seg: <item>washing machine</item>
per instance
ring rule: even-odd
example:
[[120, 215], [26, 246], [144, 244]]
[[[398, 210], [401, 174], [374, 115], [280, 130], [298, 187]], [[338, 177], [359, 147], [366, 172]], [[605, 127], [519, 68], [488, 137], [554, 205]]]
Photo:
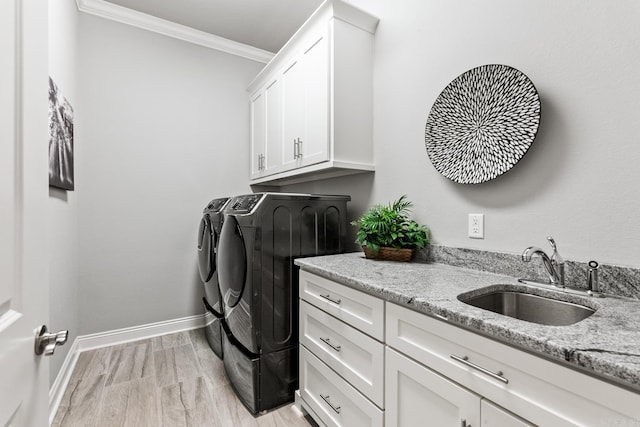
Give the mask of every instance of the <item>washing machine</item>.
[[278, 193], [255, 193], [232, 198], [224, 210], [224, 217], [219, 243], [218, 274], [224, 313], [228, 334], [223, 334], [224, 367], [228, 377], [239, 398], [251, 412], [256, 413], [268, 410], [292, 400], [298, 385], [298, 273], [293, 261], [298, 257], [326, 255], [344, 252], [347, 227], [347, 203], [351, 196], [336, 196]]
[[204, 209], [199, 228], [197, 245], [198, 255], [198, 267], [200, 276], [204, 286], [204, 293], [203, 302], [206, 309], [213, 317], [213, 321], [205, 327], [205, 334], [208, 342], [215, 354], [222, 358], [223, 354], [221, 337], [224, 319], [222, 302], [218, 283], [217, 262], [218, 243], [222, 222], [222, 211], [228, 202], [229, 197], [213, 199]]

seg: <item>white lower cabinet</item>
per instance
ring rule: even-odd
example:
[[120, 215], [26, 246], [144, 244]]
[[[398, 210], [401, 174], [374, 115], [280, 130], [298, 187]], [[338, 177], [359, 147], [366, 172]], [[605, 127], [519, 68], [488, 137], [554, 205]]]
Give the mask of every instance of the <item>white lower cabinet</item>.
[[303, 400], [319, 418], [321, 422], [328, 426], [355, 427], [383, 427], [383, 412], [353, 387], [310, 352], [304, 346], [300, 346], [300, 393]]
[[523, 420], [519, 417], [511, 413], [487, 400], [483, 399], [481, 402], [481, 427], [533, 427], [534, 425]]
[[382, 342], [384, 338], [384, 301], [380, 299], [308, 272], [300, 271], [300, 298], [306, 301], [347, 324]]
[[385, 406], [385, 427], [423, 427], [427, 426], [442, 427], [478, 426], [480, 419], [480, 397], [401, 354], [387, 347], [385, 354], [386, 365], [385, 376], [387, 391]]
[[493, 427], [640, 426], [640, 395], [556, 363], [461, 328], [444, 320], [436, 319], [307, 272], [300, 271], [300, 406], [311, 414], [320, 425], [354, 427], [380, 426], [393, 427]]
[[384, 345], [325, 312], [301, 300], [300, 305], [300, 343], [320, 358], [334, 371], [354, 386], [363, 394], [378, 406], [384, 408], [383, 372], [384, 368]]
[[386, 363], [385, 376], [387, 391], [385, 406], [385, 427], [479, 427], [534, 427], [534, 425], [526, 422], [513, 414], [430, 369], [387, 347], [385, 354]]
[[300, 271], [299, 335], [300, 347], [300, 405], [311, 414], [320, 425], [351, 427], [382, 427], [384, 423], [384, 346], [382, 342], [384, 334], [384, 301], [380, 299], [329, 280], [304, 271]]
[[[449, 323], [387, 302], [385, 316], [386, 322], [385, 337], [387, 345], [440, 375], [500, 407], [503, 413], [499, 414], [493, 407], [486, 410], [486, 426], [591, 426], [640, 425], [640, 398], [637, 394], [547, 360], [465, 330]], [[388, 397], [394, 393], [387, 381], [386, 388], [386, 409], [390, 407]], [[528, 420], [523, 421], [513, 415]]]

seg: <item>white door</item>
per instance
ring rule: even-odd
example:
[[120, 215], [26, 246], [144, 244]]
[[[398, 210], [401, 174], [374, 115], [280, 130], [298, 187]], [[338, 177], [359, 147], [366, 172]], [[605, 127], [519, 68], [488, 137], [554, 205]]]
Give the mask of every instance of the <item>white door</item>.
[[442, 376], [387, 347], [385, 355], [385, 386], [386, 390], [385, 409], [385, 427], [452, 427], [469, 426], [476, 427], [480, 425], [480, 397]]
[[47, 112], [48, 79], [47, 74], [47, 2], [36, 0], [1, 0], [0, 5], [0, 426], [21, 426], [38, 427], [48, 425], [48, 360], [34, 354], [34, 338], [36, 328], [48, 320], [48, 267], [45, 219], [48, 194], [47, 154], [48, 149]]

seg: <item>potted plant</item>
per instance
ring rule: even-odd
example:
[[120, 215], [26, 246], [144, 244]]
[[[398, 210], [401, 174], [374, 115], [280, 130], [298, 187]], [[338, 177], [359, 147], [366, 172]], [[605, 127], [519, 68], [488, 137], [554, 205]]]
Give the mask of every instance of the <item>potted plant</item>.
[[422, 248], [429, 244], [429, 231], [427, 227], [419, 224], [409, 218], [409, 214], [412, 203], [406, 199], [406, 194], [397, 200], [386, 205], [376, 205], [372, 207], [362, 216], [358, 220], [350, 223], [358, 228], [355, 242], [362, 246], [367, 258], [403, 261], [410, 261], [416, 248]]

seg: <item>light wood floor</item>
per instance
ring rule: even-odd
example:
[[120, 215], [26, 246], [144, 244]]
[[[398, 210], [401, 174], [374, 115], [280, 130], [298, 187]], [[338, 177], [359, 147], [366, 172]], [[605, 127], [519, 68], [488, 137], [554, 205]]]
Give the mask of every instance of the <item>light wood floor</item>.
[[63, 397], [52, 426], [56, 427], [113, 426], [158, 427], [191, 426], [307, 427], [316, 425], [307, 417], [303, 417], [291, 404], [257, 417], [252, 416], [237, 398], [225, 375], [222, 362], [209, 348], [203, 330], [199, 329], [94, 350], [81, 353]]

